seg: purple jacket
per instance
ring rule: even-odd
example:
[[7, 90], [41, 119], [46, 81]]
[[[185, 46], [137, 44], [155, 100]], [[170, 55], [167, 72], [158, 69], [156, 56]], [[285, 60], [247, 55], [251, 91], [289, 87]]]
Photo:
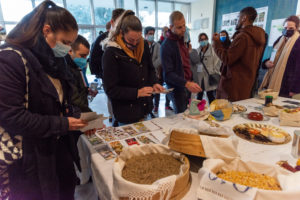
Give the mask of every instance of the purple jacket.
[[[39, 185], [39, 188], [28, 188], [33, 190], [37, 189], [36, 194], [40, 188], [43, 197], [42, 199], [58, 199], [58, 191], [57, 152], [59, 148], [59, 154], [75, 158], [71, 155], [74, 150], [74, 145], [72, 141], [71, 135], [68, 131], [68, 122], [67, 117], [59, 117], [62, 110], [62, 105], [60, 104], [56, 90], [52, 84], [39, 61], [29, 49], [21, 49], [16, 47], [10, 46], [21, 51], [23, 55], [28, 62], [29, 74], [29, 107], [27, 111], [24, 106], [24, 98], [26, 85], [25, 76], [25, 68], [20, 56], [13, 51], [0, 51], [0, 125], [12, 136], [19, 134], [23, 136], [23, 157], [19, 164], [19, 168], [23, 173], [32, 170], [33, 175], [38, 177], [38, 182], [31, 185]], [[66, 99], [70, 99], [71, 94], [69, 94], [70, 89], [67, 82], [61, 81], [65, 92]], [[71, 166], [73, 161], [61, 164]], [[9, 45], [5, 45], [0, 48], [4, 48]], [[25, 181], [23, 187], [27, 186]]]

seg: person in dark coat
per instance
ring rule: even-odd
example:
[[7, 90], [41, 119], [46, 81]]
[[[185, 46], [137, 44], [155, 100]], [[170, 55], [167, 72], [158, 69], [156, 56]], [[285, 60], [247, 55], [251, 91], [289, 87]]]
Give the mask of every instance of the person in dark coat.
[[[73, 162], [78, 163], [75, 145], [71, 131], [87, 126], [85, 122], [72, 116], [79, 117], [80, 113], [76, 113], [76, 109], [70, 105], [71, 97], [69, 81], [64, 58], [70, 49], [70, 45], [77, 37], [78, 28], [75, 18], [65, 9], [58, 6], [51, 1], [44, 1], [31, 12], [23, 18], [7, 36], [5, 45], [1, 46], [0, 59], [0, 126], [6, 130], [12, 138], [17, 134], [23, 136], [22, 144], [23, 156], [8, 167], [8, 187], [10, 191], [9, 200], [73, 200], [76, 182], [76, 177]], [[26, 89], [28, 85], [28, 110], [24, 105]], [[17, 53], [6, 48], [10, 48], [20, 51], [26, 61], [25, 67], [22, 57]], [[27, 68], [29, 81], [27, 86], [25, 68]]]
[[217, 90], [216, 98], [227, 99], [231, 101], [237, 101], [247, 99], [251, 97], [252, 89], [254, 85], [260, 60], [263, 53], [265, 42], [265, 33], [263, 29], [252, 24], [257, 16], [256, 8], [250, 7], [246, 7], [240, 11], [238, 23], [236, 26], [236, 32], [233, 37], [233, 40], [229, 48], [225, 48], [219, 38], [219, 33], [215, 33], [213, 37], [213, 46], [216, 53], [222, 62], [221, 73], [221, 78]]
[[[104, 52], [101, 43], [103, 41], [108, 37], [109, 33], [109, 31], [106, 31], [98, 36], [94, 42], [92, 43], [90, 55], [90, 65], [91, 73], [95, 75], [96, 75], [97, 78], [103, 78], [102, 55], [103, 57]], [[112, 16], [110, 23], [113, 28], [117, 19], [125, 10], [121, 8], [118, 8], [114, 10], [113, 9]]]
[[161, 46], [161, 59], [163, 71], [163, 76], [168, 88], [174, 88], [174, 90], [168, 94], [168, 97], [173, 103], [175, 113], [181, 113], [185, 111], [187, 107], [188, 101], [188, 92], [199, 93], [201, 90], [200, 86], [196, 83], [192, 81], [192, 73], [190, 63], [189, 51], [187, 47], [184, 42], [184, 36], [186, 29], [184, 15], [178, 11], [174, 11], [170, 16], [170, 28], [167, 33], [164, 41]]
[[[87, 64], [87, 57], [89, 54], [90, 49], [89, 51], [90, 46], [88, 42], [83, 36], [79, 35], [75, 41], [71, 46], [71, 50], [67, 56], [65, 58], [70, 71], [72, 74], [72, 87], [73, 91], [72, 100], [72, 104], [80, 108], [81, 112], [92, 112], [92, 111], [89, 107], [88, 103], [88, 99], [89, 89], [83, 77], [83, 73], [81, 69], [85, 67]], [[91, 95], [95, 96], [97, 94], [92, 94], [91, 90]]]
[[109, 98], [111, 99], [114, 116], [120, 124], [125, 124], [137, 122], [143, 119], [145, 115], [149, 114], [153, 110], [153, 105], [151, 96], [153, 91], [160, 92], [164, 90], [162, 86], [157, 83], [155, 72], [152, 62], [148, 45], [142, 37], [142, 26], [140, 20], [135, 16], [133, 11], [127, 10], [122, 15], [115, 31], [111, 33], [110, 37], [106, 45], [106, 48], [102, 59], [104, 70], [103, 82], [105, 91]]
[[[102, 59], [104, 52], [102, 43], [104, 42], [105, 43], [108, 39], [109, 31], [106, 32], [98, 36], [93, 44], [92, 44], [90, 56], [90, 67], [92, 74], [94, 74], [99, 78], [103, 79], [103, 72]], [[121, 8], [118, 8], [114, 10], [113, 9], [111, 21], [110, 19], [111, 28], [114, 28], [117, 20], [125, 10]], [[109, 114], [109, 122], [112, 122], [113, 117], [112, 108], [111, 102], [109, 98], [107, 98], [107, 106]], [[118, 123], [115, 119], [114, 122], [113, 127], [118, 126]]]
[[264, 69], [268, 69], [268, 70], [260, 87], [260, 89], [268, 88], [278, 92], [280, 96], [287, 97], [291, 97], [296, 94], [300, 94], [300, 44], [299, 29], [300, 19], [296, 16], [290, 16], [285, 20], [284, 25], [283, 35], [278, 38], [274, 43], [271, 58], [265, 60], [262, 65]]

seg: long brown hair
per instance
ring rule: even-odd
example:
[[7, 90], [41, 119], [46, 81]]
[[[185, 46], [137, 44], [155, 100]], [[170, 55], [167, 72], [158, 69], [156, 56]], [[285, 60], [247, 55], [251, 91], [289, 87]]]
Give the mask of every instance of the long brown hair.
[[135, 15], [135, 13], [131, 10], [126, 10], [117, 20], [117, 25], [115, 29], [116, 30], [111, 31], [109, 37], [110, 40], [114, 41], [116, 38], [120, 33], [122, 31], [123, 35], [124, 34], [131, 30], [133, 31], [142, 32], [142, 25], [139, 19]]
[[23, 47], [33, 47], [36, 43], [38, 39], [38, 35], [42, 33], [43, 26], [46, 24], [50, 25], [53, 32], [59, 31], [63, 31], [67, 32], [72, 31], [78, 31], [78, 27], [77, 23], [75, 19], [70, 12], [63, 8], [58, 6], [50, 0], [46, 0], [43, 2], [27, 15], [23, 17], [21, 21], [17, 24], [15, 28], [10, 31], [6, 38], [6, 42], [12, 44]]

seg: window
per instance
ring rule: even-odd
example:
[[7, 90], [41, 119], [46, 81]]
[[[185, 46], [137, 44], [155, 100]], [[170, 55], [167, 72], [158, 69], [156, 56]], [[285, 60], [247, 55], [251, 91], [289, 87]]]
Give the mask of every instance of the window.
[[66, 1], [67, 7], [67, 9], [70, 11], [77, 21], [78, 24], [90, 24], [92, 23], [91, 18], [91, 14], [90, 1], [74, 0], [68, 0]]
[[143, 26], [144, 27], [148, 26], [152, 26], [155, 27], [155, 3], [154, 1], [140, 0], [139, 2], [138, 0], [139, 6], [139, 19], [140, 19]]
[[96, 38], [98, 36], [100, 31], [104, 32], [102, 33], [106, 32], [106, 28], [96, 28]]
[[172, 3], [166, 2], [158, 2], [158, 27], [170, 26], [169, 25], [169, 17], [173, 10], [172, 9]]
[[113, 11], [115, 7], [114, 5], [114, 1], [112, 0], [95, 0], [94, 3], [95, 21], [96, 25], [106, 25], [107, 22], [111, 20], [112, 12]]
[[32, 11], [32, 1], [30, 0], [0, 0], [2, 11], [3, 17], [5, 21], [18, 22], [27, 14], [31, 11]]
[[190, 17], [189, 15], [190, 5], [188, 4], [175, 3], [175, 10], [181, 11], [183, 14], [185, 18], [186, 24], [190, 23], [189, 22], [189, 17]]
[[135, 0], [117, 0], [118, 2], [117, 7], [122, 8], [124, 8], [126, 10], [131, 10], [135, 12], [136, 12], [136, 7]]
[[82, 35], [82, 36], [88, 40], [91, 45], [93, 41], [93, 36], [92, 29], [79, 29], [78, 34]]

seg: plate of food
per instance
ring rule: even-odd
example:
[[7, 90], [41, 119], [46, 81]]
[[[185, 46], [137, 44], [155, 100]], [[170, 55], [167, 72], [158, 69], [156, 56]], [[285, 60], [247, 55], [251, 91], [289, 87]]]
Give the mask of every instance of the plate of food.
[[248, 119], [254, 121], [266, 121], [270, 120], [270, 117], [266, 116], [265, 116], [259, 112], [252, 112], [248, 113], [242, 113], [241, 115], [243, 118]]
[[233, 104], [233, 113], [235, 114], [242, 113], [247, 111], [247, 108], [245, 106], [237, 104]]
[[291, 141], [291, 137], [288, 133], [281, 129], [277, 127], [270, 125], [254, 123], [243, 123], [245, 124], [240, 124], [233, 127], [233, 130], [235, 134], [239, 137], [254, 143], [266, 144], [273, 145], [285, 144]]

